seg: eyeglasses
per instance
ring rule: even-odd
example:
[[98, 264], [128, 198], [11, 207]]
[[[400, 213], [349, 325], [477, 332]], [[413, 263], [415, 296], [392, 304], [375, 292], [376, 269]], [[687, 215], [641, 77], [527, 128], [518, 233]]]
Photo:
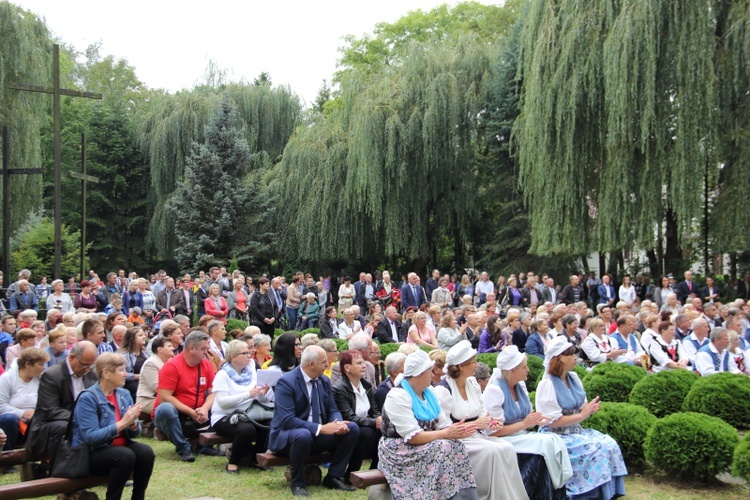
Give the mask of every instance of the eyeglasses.
[[250, 356], [251, 353], [248, 351], [242, 351], [244, 352], [239, 352], [238, 355], [241, 355]]
[[295, 343], [294, 346], [296, 347], [300, 347], [301, 349], [302, 345], [301, 343]]

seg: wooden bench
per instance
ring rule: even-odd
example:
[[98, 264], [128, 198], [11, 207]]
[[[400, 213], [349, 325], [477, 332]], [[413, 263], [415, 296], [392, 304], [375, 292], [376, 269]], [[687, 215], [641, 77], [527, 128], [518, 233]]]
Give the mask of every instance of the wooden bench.
[[[278, 456], [271, 452], [268, 452], [256, 454], [257, 464], [264, 467], [269, 467], [291, 465], [291, 461], [290, 457]], [[331, 462], [333, 455], [329, 453], [324, 453], [322, 454], [313, 456], [309, 456], [305, 459], [306, 464], [322, 464]]]
[[349, 479], [353, 486], [360, 489], [364, 489], [374, 485], [384, 484], [387, 482], [383, 473], [380, 470], [375, 469], [371, 470], [352, 472]]
[[205, 432], [199, 434], [198, 441], [200, 445], [207, 446], [211, 446], [217, 444], [223, 444], [232, 443], [232, 439], [222, 436], [214, 432]]
[[91, 476], [86, 478], [78, 479], [54, 478], [48, 478], [22, 482], [0, 486], [0, 497], [4, 500], [11, 500], [29, 498], [34, 498], [59, 494], [59, 493], [70, 494], [80, 490], [101, 486], [106, 486], [108, 477], [102, 476]]
[[0, 453], [0, 465], [5, 467], [9, 466], [18, 465], [31, 461], [36, 461], [41, 459], [41, 455], [34, 455], [23, 448], [6, 451]]

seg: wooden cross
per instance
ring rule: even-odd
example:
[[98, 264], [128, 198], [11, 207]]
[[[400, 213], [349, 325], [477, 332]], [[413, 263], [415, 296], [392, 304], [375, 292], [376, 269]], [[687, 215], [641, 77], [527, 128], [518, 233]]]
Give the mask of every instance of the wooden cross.
[[85, 275], [85, 256], [86, 252], [85, 248], [86, 244], [86, 182], [99, 183], [99, 178], [92, 176], [86, 174], [86, 136], [85, 132], [81, 134], [81, 157], [82, 173], [78, 173], [73, 171], [68, 171], [70, 177], [81, 180], [82, 188], [82, 209], [81, 232], [80, 264], [81, 266], [81, 280]]
[[10, 175], [19, 174], [42, 174], [44, 169], [38, 168], [19, 168], [13, 169], [9, 168], [9, 156], [10, 151], [9, 142], [9, 132], [7, 126], [3, 126], [2, 133], [3, 142], [2, 165], [3, 191], [3, 232], [2, 236], [3, 240], [3, 274], [10, 283], [9, 264], [9, 259], [10, 249], [9, 244], [10, 222], [10, 212], [9, 185]]
[[54, 278], [62, 278], [61, 264], [62, 256], [62, 246], [61, 233], [62, 219], [61, 215], [62, 207], [62, 162], [61, 119], [61, 95], [102, 100], [101, 94], [65, 89], [60, 87], [59, 45], [54, 43], [53, 48], [52, 78], [53, 82], [52, 87], [21, 84], [7, 84], [8, 89], [53, 94], [53, 119], [54, 141], [54, 232], [55, 243], [54, 270]]

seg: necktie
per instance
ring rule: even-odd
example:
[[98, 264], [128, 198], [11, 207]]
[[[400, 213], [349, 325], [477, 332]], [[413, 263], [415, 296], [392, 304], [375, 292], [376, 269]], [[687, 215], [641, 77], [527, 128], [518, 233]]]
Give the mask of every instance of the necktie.
[[311, 382], [312, 386], [311, 395], [312, 417], [312, 422], [316, 424], [320, 424], [320, 407], [318, 385], [318, 380], [314, 378]]
[[416, 295], [417, 297], [416, 291], [416, 287], [412, 285], [412, 290], [413, 296], [415, 299], [416, 302]]

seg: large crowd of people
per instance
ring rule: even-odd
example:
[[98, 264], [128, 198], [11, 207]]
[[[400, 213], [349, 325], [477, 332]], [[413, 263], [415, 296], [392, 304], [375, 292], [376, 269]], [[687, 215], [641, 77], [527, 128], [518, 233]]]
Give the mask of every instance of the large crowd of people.
[[[453, 276], [434, 270], [423, 286], [416, 272], [394, 281], [388, 271], [335, 280], [298, 273], [288, 281], [282, 276], [251, 278], [216, 266], [206, 272], [174, 278], [162, 270], [147, 278], [123, 271], [108, 273], [102, 282], [92, 269], [85, 279], [33, 283], [30, 271], [24, 269], [0, 297], [0, 435], [6, 451], [24, 445], [31, 453], [45, 457], [34, 473], [43, 476], [52, 473], [59, 445], [71, 423], [73, 446], [87, 444], [92, 458], [90, 474], [108, 476], [107, 498], [121, 498], [127, 479], [133, 478], [132, 498], [145, 498], [155, 456], [150, 447], [136, 440], [146, 421], [152, 421], [157, 437], [173, 443], [176, 459], [190, 463], [199, 455], [224, 455], [220, 449], [195, 443], [199, 433], [212, 430], [232, 442], [225, 472], [237, 475], [243, 465], [262, 469], [255, 456], [267, 450], [291, 460], [291, 494], [307, 496], [306, 459], [328, 451], [332, 457], [323, 486], [351, 492], [350, 476], [367, 461], [385, 475], [394, 498], [614, 498], [624, 494], [625, 465], [617, 443], [610, 437], [579, 425], [599, 409], [599, 399], [586, 394], [574, 368], [578, 365], [590, 370], [602, 362], [639, 365], [649, 371], [692, 370], [704, 377], [721, 371], [750, 375], [749, 273], [736, 287], [731, 301], [709, 276], [701, 286], [688, 270], [680, 282], [666, 274], [651, 285], [648, 276], [623, 277], [617, 287], [612, 276], [571, 275], [564, 286], [557, 286], [551, 277], [528, 272], [492, 280], [486, 272]], [[525, 385], [529, 355], [543, 359], [545, 371], [532, 402]], [[493, 373], [476, 360], [479, 353], [494, 353], [498, 359]], [[398, 349], [381, 361], [379, 345], [398, 343]], [[346, 350], [339, 353], [334, 338], [348, 341]]]

